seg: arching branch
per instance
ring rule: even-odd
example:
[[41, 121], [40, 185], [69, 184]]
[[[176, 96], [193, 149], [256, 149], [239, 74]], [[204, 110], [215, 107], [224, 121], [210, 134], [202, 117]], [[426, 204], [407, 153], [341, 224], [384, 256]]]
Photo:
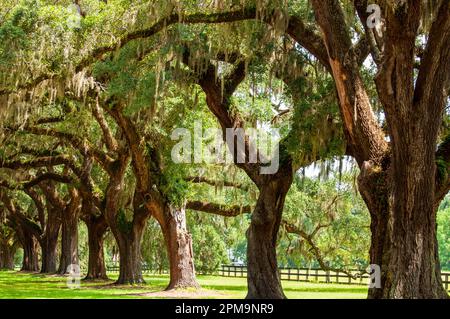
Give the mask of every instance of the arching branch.
[[62, 175], [51, 172], [46, 172], [48, 173], [44, 173], [37, 176], [33, 179], [27, 182], [22, 184], [23, 188], [30, 188], [34, 186], [39, 184], [41, 182], [46, 180], [50, 180], [55, 181], [61, 183], [70, 184], [74, 182], [74, 179], [69, 176]]
[[252, 212], [252, 208], [249, 206], [230, 206], [213, 203], [198, 201], [188, 201], [185, 208], [189, 209], [202, 212], [228, 217], [235, 217], [244, 214], [249, 214]]
[[[23, 130], [32, 134], [39, 135], [48, 136], [53, 137], [66, 142], [70, 144], [74, 148], [78, 150], [83, 155], [89, 155], [94, 157], [106, 170], [110, 170], [113, 162], [113, 159], [109, 156], [95, 147], [91, 145], [88, 141], [70, 133], [65, 132], [61, 132], [55, 129], [49, 128], [44, 128], [33, 126], [25, 126]], [[9, 129], [15, 129], [14, 127]]]
[[336, 0], [313, 0], [312, 2], [317, 22], [321, 28], [329, 59], [338, 94], [340, 110], [349, 151], [361, 167], [365, 161], [372, 160], [377, 163], [381, 162], [387, 151], [388, 145], [384, 138], [384, 134], [377, 122], [372, 110], [372, 106], [359, 71], [359, 64], [360, 60], [352, 44], [352, 40], [347, 27], [345, 17], [340, 2]]
[[24, 169], [44, 167], [50, 166], [63, 165], [65, 164], [70, 166], [71, 162], [69, 156], [65, 155], [58, 155], [56, 156], [48, 156], [40, 157], [35, 159], [27, 160], [0, 161], [0, 168], [19, 169]]
[[113, 151], [113, 152], [117, 151], [118, 147], [117, 141], [114, 137], [108, 124], [99, 105], [99, 98], [97, 95], [95, 103], [93, 103], [92, 109], [92, 113], [97, 121], [102, 131], [106, 146], [109, 151]]
[[342, 268], [336, 268], [328, 266], [328, 264], [325, 260], [320, 249], [317, 245], [314, 240], [315, 235], [317, 234], [320, 229], [325, 228], [330, 226], [330, 224], [321, 224], [317, 225], [313, 232], [310, 234], [307, 233], [300, 228], [290, 223], [285, 220], [281, 220], [281, 224], [288, 233], [294, 234], [299, 236], [305, 240], [311, 248], [312, 253], [319, 264], [322, 270], [328, 271], [339, 272], [346, 274], [352, 278], [356, 279], [363, 274], [367, 273], [365, 272], [354, 274], [347, 270]]
[[213, 186], [219, 186], [232, 187], [243, 190], [244, 191], [248, 191], [248, 187], [242, 184], [226, 181], [218, 181], [206, 178], [207, 177], [197, 176], [190, 176], [184, 178], [185, 181], [193, 183], [204, 183]]

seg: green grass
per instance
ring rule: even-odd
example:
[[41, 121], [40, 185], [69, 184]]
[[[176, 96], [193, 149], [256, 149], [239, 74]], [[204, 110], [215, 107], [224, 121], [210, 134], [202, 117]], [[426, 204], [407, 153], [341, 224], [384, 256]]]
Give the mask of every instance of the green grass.
[[[67, 277], [16, 272], [12, 271], [0, 271], [0, 298], [118, 298], [174, 298], [170, 295], [165, 295], [163, 291], [167, 284], [169, 279], [167, 275], [153, 275], [145, 276], [146, 284], [139, 286], [112, 286], [113, 281], [105, 282], [86, 282], [82, 281], [79, 289], [71, 289], [67, 287]], [[363, 286], [346, 285], [340, 284], [306, 283], [283, 281], [283, 286], [286, 296], [291, 299], [316, 298], [336, 299], [347, 298], [366, 298], [367, 288]], [[231, 278], [215, 276], [198, 276], [199, 283], [202, 287], [200, 298], [216, 298], [229, 299], [244, 298], [246, 294], [246, 278]], [[194, 293], [190, 290], [186, 290], [181, 297], [188, 297]], [[142, 293], [154, 293], [150, 296], [141, 296]], [[110, 275], [111, 279], [115, 279], [115, 275]]]

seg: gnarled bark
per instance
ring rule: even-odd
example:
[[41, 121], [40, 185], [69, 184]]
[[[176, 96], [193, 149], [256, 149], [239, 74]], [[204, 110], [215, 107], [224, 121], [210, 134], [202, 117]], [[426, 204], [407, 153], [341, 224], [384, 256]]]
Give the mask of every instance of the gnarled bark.
[[124, 179], [125, 171], [129, 161], [129, 153], [123, 151], [109, 170], [110, 179], [106, 193], [106, 198], [105, 217], [117, 243], [119, 250], [120, 269], [119, 273], [119, 277], [115, 284], [139, 284], [145, 282], [142, 275], [141, 258], [141, 242], [147, 221], [149, 217], [145, 207], [140, 207], [135, 204], [136, 200], [134, 202], [136, 211], [133, 214], [133, 219], [130, 221], [127, 220], [123, 209], [120, 205], [119, 200], [124, 188]]
[[57, 271], [56, 250], [60, 228], [61, 222], [58, 212], [53, 209], [48, 209], [48, 216], [43, 236], [39, 240], [41, 247], [42, 254], [41, 261], [41, 273], [54, 273]]
[[[389, 260], [389, 246], [392, 244], [388, 235], [389, 205], [388, 199], [389, 189], [389, 185], [387, 182], [387, 173], [384, 171], [375, 171], [368, 161], [363, 167], [358, 178], [358, 188], [362, 197], [368, 208], [371, 218], [370, 231], [371, 229], [371, 239], [369, 255], [370, 263], [371, 264], [380, 266], [381, 274], [380, 283], [383, 288], [386, 283], [386, 265]], [[380, 288], [375, 287], [368, 290], [368, 299], [378, 299], [382, 297], [384, 291]]]
[[84, 220], [87, 226], [88, 232], [88, 245], [89, 251], [87, 276], [86, 274], [85, 280], [108, 280], [106, 270], [104, 255], [104, 249], [103, 245], [104, 241], [104, 236], [106, 232], [108, 227], [105, 219], [103, 215], [97, 217], [90, 215]]
[[38, 241], [34, 235], [28, 230], [24, 227], [17, 228], [18, 237], [23, 249], [23, 258], [21, 271], [28, 271], [32, 272], [39, 271], [38, 254], [39, 245]]
[[79, 265], [78, 246], [78, 224], [80, 197], [75, 189], [70, 190], [71, 196], [71, 201], [67, 204], [62, 213], [62, 225], [61, 248], [60, 264], [57, 272], [60, 274], [65, 274], [70, 272], [69, 265]]
[[11, 244], [7, 242], [0, 242], [0, 269], [3, 269], [14, 270], [14, 257], [17, 250], [17, 246], [16, 243]]
[[62, 274], [68, 273], [68, 269], [69, 265], [75, 264], [79, 265], [78, 248], [78, 227], [77, 218], [70, 218], [66, 219], [63, 219], [62, 224], [61, 248], [60, 261], [59, 267], [57, 273]]
[[160, 166], [159, 151], [154, 149], [150, 155], [145, 155], [145, 151], [142, 146], [140, 135], [135, 125], [130, 118], [124, 115], [118, 110], [110, 110], [110, 113], [124, 132], [130, 148], [132, 156], [132, 165], [137, 181], [137, 185], [134, 200], [135, 211], [134, 213], [133, 228], [137, 220], [144, 222], [152, 215], [156, 218], [160, 225], [164, 236], [168, 252], [170, 267], [170, 282], [167, 289], [194, 287], [198, 287], [195, 277], [195, 273], [193, 261], [192, 243], [192, 239], [186, 228], [185, 209], [175, 209], [160, 190], [154, 188], [155, 185], [154, 180], [160, 180], [163, 174], [164, 174]]
[[142, 272], [141, 247], [141, 243], [146, 223], [141, 224], [135, 224], [129, 233], [123, 232], [122, 231], [115, 234], [119, 250], [120, 270], [119, 277], [115, 284], [139, 284], [144, 283]]
[[[385, 142], [380, 127], [374, 119], [367, 93], [362, 81], [349, 34], [346, 29], [344, 16], [339, 0], [313, 0], [313, 5], [317, 21], [322, 29], [333, 77], [336, 84], [342, 117], [350, 154], [356, 158], [361, 170], [359, 181], [361, 193], [370, 211], [372, 222], [371, 264], [377, 264], [381, 269], [381, 288], [372, 288], [369, 293], [369, 298], [447, 298], [441, 282], [436, 240], [436, 198], [442, 197], [442, 192], [436, 189], [436, 148], [438, 133], [447, 97], [445, 91], [450, 79], [448, 68], [450, 64], [450, 5], [448, 1], [441, 2], [427, 40], [425, 52], [421, 58], [418, 76], [414, 76], [415, 49], [422, 7], [420, 1], [383, 3], [384, 32], [382, 44], [371, 52], [379, 50], [382, 54], [374, 57], [379, 69], [376, 79], [377, 92], [385, 113], [390, 141], [390, 145]], [[359, 13], [363, 16], [364, 1], [354, 1]]]
[[[243, 170], [257, 186], [260, 192], [256, 207], [253, 213], [251, 223], [247, 233], [248, 291], [247, 298], [256, 299], [271, 298], [278, 299], [285, 298], [282, 288], [277, 266], [276, 251], [276, 244], [285, 198], [293, 179], [293, 173], [292, 160], [285, 147], [281, 146], [278, 153], [280, 160], [278, 171], [271, 175], [263, 174], [261, 170], [262, 166], [261, 162], [252, 163], [248, 160], [252, 146], [248, 139], [243, 139], [243, 149], [239, 150], [236, 142], [233, 147], [228, 144], [236, 165]], [[206, 95], [206, 101], [209, 109], [216, 117], [220, 123], [223, 133], [223, 137], [226, 142], [227, 129], [245, 129], [245, 123], [242, 117], [236, 112], [230, 113], [231, 96], [245, 77], [245, 61], [240, 61], [235, 67], [233, 72], [224, 79], [219, 81], [216, 78], [216, 68], [210, 63], [206, 72], [202, 74], [198, 82]], [[184, 62], [189, 65], [189, 51], [187, 50], [184, 57]], [[237, 160], [240, 155], [244, 158], [243, 162]], [[223, 84], [224, 89], [220, 88]]]
[[184, 208], [176, 208], [166, 205], [165, 220], [161, 226], [166, 243], [169, 258], [170, 270], [170, 281], [166, 290], [172, 289], [193, 287], [198, 288], [199, 286], [196, 280], [193, 256], [192, 237], [188, 231], [186, 225], [186, 217]]
[[278, 232], [281, 221], [285, 198], [293, 179], [291, 163], [287, 163], [276, 175], [266, 177], [267, 181], [259, 187], [260, 191], [256, 206], [253, 212], [249, 229], [247, 231], [247, 238], [248, 242], [247, 251], [248, 277], [247, 276], [248, 290], [247, 299], [281, 299], [286, 298], [283, 292], [279, 275], [276, 254], [276, 244]]

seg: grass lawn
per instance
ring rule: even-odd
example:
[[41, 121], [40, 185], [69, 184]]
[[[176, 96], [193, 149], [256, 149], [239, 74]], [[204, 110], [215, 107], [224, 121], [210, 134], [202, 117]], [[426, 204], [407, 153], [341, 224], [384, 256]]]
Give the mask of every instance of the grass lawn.
[[[0, 271], [0, 298], [187, 298], [191, 297], [200, 298], [216, 298], [227, 299], [244, 298], [246, 294], [246, 278], [233, 278], [214, 276], [198, 276], [199, 284], [203, 287], [200, 291], [195, 292], [191, 290], [178, 291], [174, 293], [167, 293], [163, 291], [169, 280], [168, 275], [153, 275], [145, 276], [146, 284], [139, 286], [115, 286], [111, 285], [113, 281], [107, 282], [87, 282], [81, 281], [80, 289], [71, 289], [66, 286], [67, 277], [10, 271]], [[315, 298], [330, 298], [334, 299], [349, 298], [366, 298], [367, 287], [350, 285], [335, 284], [290, 282], [283, 281], [284, 290], [287, 297], [292, 299]], [[114, 279], [117, 275], [111, 274], [109, 278]]]

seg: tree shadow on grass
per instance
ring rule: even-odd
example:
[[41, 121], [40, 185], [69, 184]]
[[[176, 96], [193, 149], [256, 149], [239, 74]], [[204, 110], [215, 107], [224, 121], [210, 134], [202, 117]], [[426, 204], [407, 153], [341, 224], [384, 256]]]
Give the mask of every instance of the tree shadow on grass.
[[92, 289], [115, 289], [124, 290], [137, 289], [135, 290], [142, 289], [146, 289], [152, 286], [149, 284], [137, 284], [133, 285], [121, 284], [117, 284], [113, 281], [109, 281], [99, 285], [90, 285], [89, 288]]

